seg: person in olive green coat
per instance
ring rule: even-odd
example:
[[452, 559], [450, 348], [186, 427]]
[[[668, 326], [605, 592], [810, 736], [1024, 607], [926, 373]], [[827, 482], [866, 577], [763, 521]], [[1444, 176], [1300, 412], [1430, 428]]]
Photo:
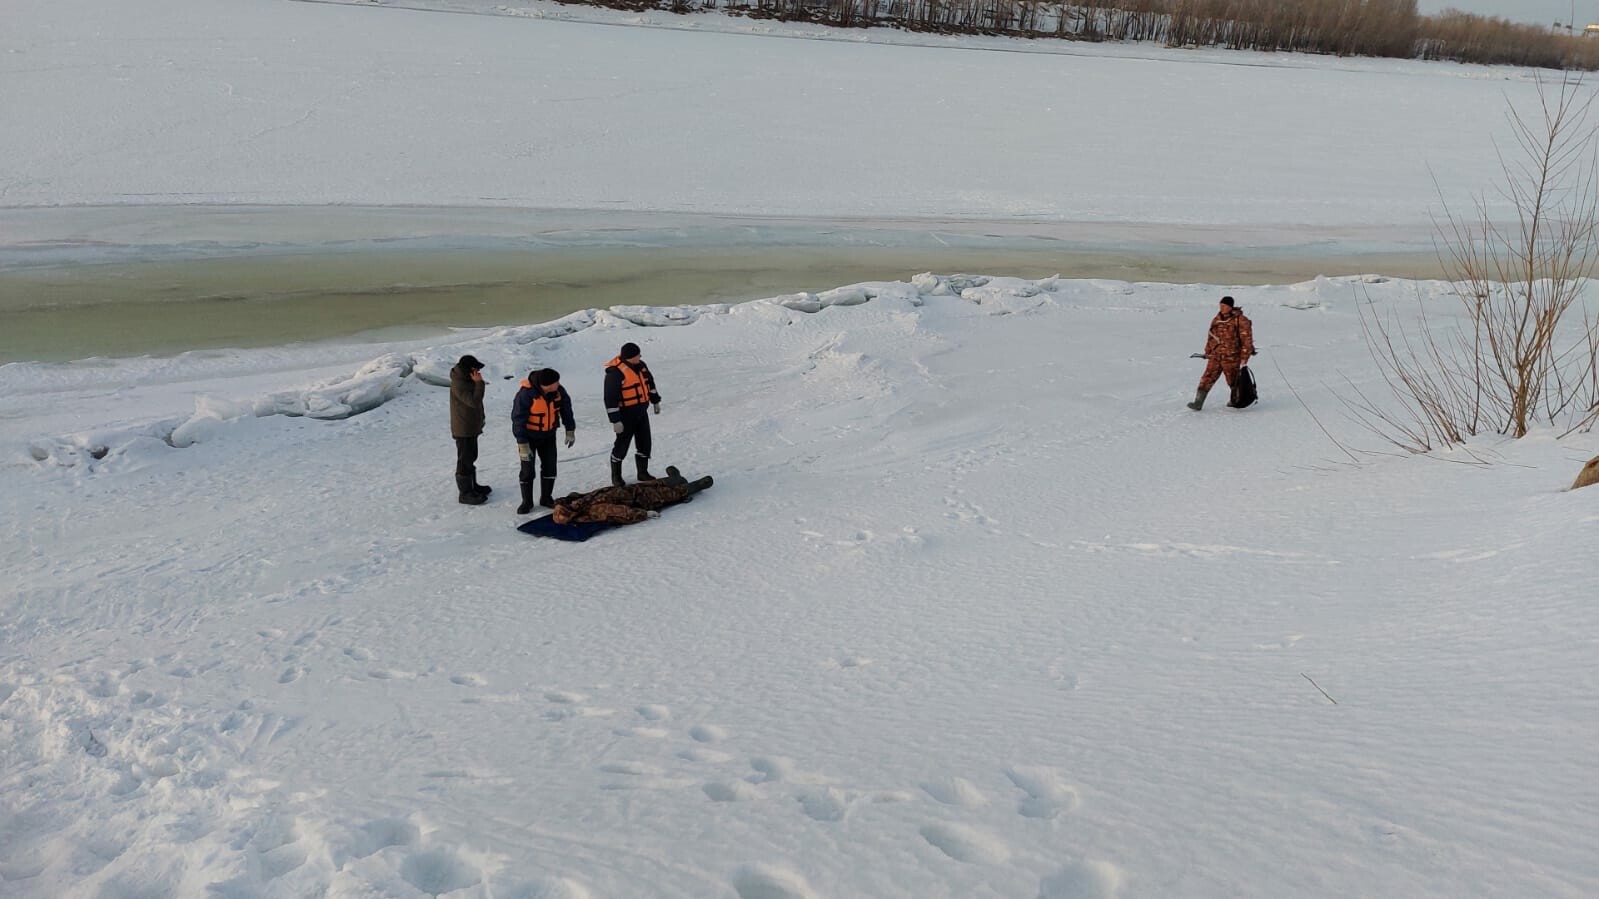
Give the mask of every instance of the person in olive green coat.
[[473, 355], [463, 355], [450, 373], [450, 416], [451, 430], [456, 446], [456, 469], [455, 476], [458, 493], [458, 503], [470, 505], [482, 505], [492, 489], [476, 482], [475, 466], [478, 456], [478, 439], [484, 429], [485, 419], [484, 402], [485, 384], [482, 374], [483, 364]]

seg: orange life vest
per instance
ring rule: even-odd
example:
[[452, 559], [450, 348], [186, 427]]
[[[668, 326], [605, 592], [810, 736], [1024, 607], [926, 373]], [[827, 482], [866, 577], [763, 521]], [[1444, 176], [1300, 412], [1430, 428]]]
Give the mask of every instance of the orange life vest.
[[552, 432], [557, 429], [561, 404], [558, 396], [551, 397], [540, 388], [533, 387], [525, 378], [521, 383], [521, 387], [536, 389], [536, 394], [530, 405], [526, 424], [529, 431], [539, 433]]
[[642, 373], [625, 364], [618, 356], [606, 364], [605, 368], [618, 368], [622, 376], [622, 382], [620, 408], [649, 404], [650, 400], [649, 386]]

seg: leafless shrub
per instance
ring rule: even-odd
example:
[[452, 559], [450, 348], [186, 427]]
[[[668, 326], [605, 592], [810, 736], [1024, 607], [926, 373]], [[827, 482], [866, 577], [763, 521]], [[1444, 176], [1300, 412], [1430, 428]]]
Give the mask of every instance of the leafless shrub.
[[1585, 299], [1587, 280], [1599, 259], [1599, 130], [1588, 121], [1595, 97], [1576, 75], [1566, 75], [1556, 89], [1540, 81], [1538, 115], [1509, 114], [1516, 145], [1512, 157], [1501, 153], [1501, 196], [1515, 212], [1513, 223], [1494, 222], [1486, 196], [1476, 198], [1471, 214], [1456, 214], [1447, 207], [1439, 229], [1439, 257], [1464, 312], [1463, 323], [1440, 324], [1421, 301], [1415, 325], [1407, 325], [1396, 310], [1386, 318], [1357, 303], [1368, 348], [1397, 406], [1372, 398], [1351, 383], [1343, 401], [1359, 422], [1394, 445], [1415, 452], [1459, 445], [1485, 431], [1523, 437], [1534, 427], [1547, 424], [1565, 434], [1593, 428], [1599, 420], [1599, 316]]

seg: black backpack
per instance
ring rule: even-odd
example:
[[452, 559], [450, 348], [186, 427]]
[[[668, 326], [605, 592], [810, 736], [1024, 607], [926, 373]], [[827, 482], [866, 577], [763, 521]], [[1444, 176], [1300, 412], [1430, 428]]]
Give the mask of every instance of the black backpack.
[[1244, 408], [1253, 404], [1258, 400], [1256, 381], [1247, 365], [1241, 367], [1231, 386], [1231, 397], [1228, 406], [1236, 408]]

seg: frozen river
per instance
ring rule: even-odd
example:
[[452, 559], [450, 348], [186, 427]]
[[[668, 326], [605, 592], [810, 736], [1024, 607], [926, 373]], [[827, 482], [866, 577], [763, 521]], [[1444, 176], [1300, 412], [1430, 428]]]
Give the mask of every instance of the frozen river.
[[626, 304], [666, 305], [744, 300], [873, 280], [904, 280], [920, 272], [985, 271], [1018, 275], [1215, 284], [1289, 283], [1326, 275], [1373, 272], [1416, 278], [1436, 275], [1437, 264], [1426, 235], [1330, 230], [1253, 231], [1241, 228], [1152, 225], [907, 220], [837, 221], [635, 213], [373, 207], [111, 207], [0, 211], [0, 362], [171, 353], [197, 349], [425, 336], [446, 330], [537, 322], [580, 309]]

